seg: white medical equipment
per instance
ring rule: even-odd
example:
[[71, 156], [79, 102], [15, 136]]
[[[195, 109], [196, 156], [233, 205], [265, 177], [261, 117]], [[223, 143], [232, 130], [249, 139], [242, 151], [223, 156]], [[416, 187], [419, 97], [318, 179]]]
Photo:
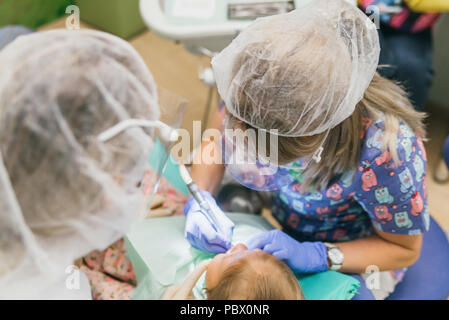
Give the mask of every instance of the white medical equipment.
[[[244, 10], [249, 11], [246, 7], [239, 11], [239, 5], [244, 5], [250, 3], [275, 3], [282, 9], [281, 3], [293, 3], [297, 6], [311, 0], [303, 0], [287, 1], [283, 0], [271, 1], [262, 0], [252, 1], [218, 0], [140, 0], [140, 9], [143, 20], [152, 31], [165, 38], [183, 43], [187, 50], [195, 54], [204, 55], [211, 57], [228, 45], [237, 34], [251, 23], [254, 19], [243, 19], [239, 18], [233, 19], [228, 16], [228, 7], [232, 8], [233, 16], [237, 15]], [[209, 87], [206, 109], [203, 119], [203, 128], [206, 128], [215, 89], [215, 80], [211, 67], [199, 67], [199, 79]]]
[[[314, 0], [140, 0], [140, 9], [142, 17], [149, 29], [164, 38], [181, 42], [187, 50], [195, 54], [205, 55], [211, 57], [226, 47], [239, 33], [253, 22], [255, 18], [279, 13], [283, 13], [300, 8]], [[207, 127], [207, 121], [212, 101], [212, 96], [215, 89], [215, 81], [212, 70], [208, 68], [200, 68], [199, 77], [210, 88], [208, 96], [206, 110], [203, 120], [203, 128]], [[357, 0], [345, 0], [355, 5]]]
[[215, 213], [201, 193], [199, 188], [194, 182], [185, 166], [182, 164], [180, 164], [179, 167], [180, 174], [183, 180], [186, 184], [190, 192], [193, 197], [205, 214], [206, 217], [209, 221], [214, 229], [218, 232], [221, 230], [219, 221], [216, 217]]
[[[245, 28], [258, 16], [264, 16], [274, 13], [281, 13], [302, 7], [313, 0], [140, 0], [140, 10], [144, 21], [153, 32], [165, 38], [182, 42], [189, 51], [198, 54], [204, 54], [218, 52], [225, 48], [239, 32]], [[355, 5], [357, 0], [346, 0]]]
[[252, 22], [254, 18], [243, 19], [239, 18], [234, 19], [228, 15], [228, 11], [232, 10], [234, 14], [238, 14], [239, 5], [246, 4], [247, 8], [241, 7], [240, 12], [248, 10], [248, 4], [259, 4], [282, 3], [295, 3], [292, 9], [306, 3], [311, 0], [297, 0], [293, 1], [281, 0], [270, 1], [264, 0], [248, 0], [244, 1], [226, 0], [140, 0], [140, 7], [141, 13], [145, 22], [152, 31], [165, 38], [182, 42], [189, 51], [198, 54], [205, 54], [209, 51], [211, 53], [220, 51], [228, 45], [237, 34]]

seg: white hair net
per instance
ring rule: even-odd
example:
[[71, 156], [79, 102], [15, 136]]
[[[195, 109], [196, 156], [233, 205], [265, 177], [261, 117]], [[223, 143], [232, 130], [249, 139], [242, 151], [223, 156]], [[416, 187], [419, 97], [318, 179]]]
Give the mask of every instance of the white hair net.
[[121, 121], [131, 118], [157, 120], [160, 114], [155, 82], [142, 59], [128, 43], [116, 37], [96, 31], [76, 31], [58, 30], [20, 37], [0, 52], [0, 285], [0, 298], [65, 298], [69, 289], [66, 285], [67, 271], [76, 259], [95, 249], [103, 249], [121, 237], [142, 204], [143, 195], [138, 185], [143, 176], [153, 144], [152, 134], [141, 128], [129, 128], [107, 142], [100, 142], [98, 135]]
[[352, 114], [356, 105], [362, 98], [376, 70], [380, 50], [376, 27], [362, 11], [343, 0], [314, 0], [304, 7], [288, 13], [258, 19], [234, 39], [232, 43], [213, 59], [212, 64], [219, 92], [231, 114], [253, 127], [264, 130], [277, 129], [280, 136], [308, 136], [325, 132], [336, 126]]

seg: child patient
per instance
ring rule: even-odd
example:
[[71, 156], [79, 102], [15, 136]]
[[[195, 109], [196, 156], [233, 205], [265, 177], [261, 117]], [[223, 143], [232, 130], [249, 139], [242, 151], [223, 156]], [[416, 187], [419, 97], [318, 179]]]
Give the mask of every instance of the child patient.
[[211, 262], [206, 260], [201, 262], [182, 284], [172, 286], [167, 288], [161, 299], [166, 300], [177, 300], [194, 299], [192, 291], [202, 274], [206, 271], [205, 282], [206, 295], [208, 300], [306, 300], [298, 281], [288, 266], [283, 262], [271, 255], [259, 249], [249, 251], [244, 244], [238, 244], [225, 253], [216, 255]]
[[207, 267], [206, 279], [205, 279], [207, 299], [212, 300], [305, 300], [304, 296], [297, 279], [287, 265], [273, 256], [259, 249], [249, 251], [244, 244], [238, 244], [225, 253], [216, 255]]

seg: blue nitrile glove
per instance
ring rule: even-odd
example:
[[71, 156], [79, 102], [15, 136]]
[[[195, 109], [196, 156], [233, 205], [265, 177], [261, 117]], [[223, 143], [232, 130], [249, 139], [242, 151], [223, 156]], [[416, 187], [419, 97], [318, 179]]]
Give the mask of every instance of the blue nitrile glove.
[[248, 250], [253, 250], [258, 248], [272, 255], [288, 264], [293, 271], [299, 273], [316, 273], [326, 271], [328, 270], [327, 255], [327, 249], [323, 242], [299, 242], [280, 230], [271, 230], [255, 236], [246, 243]]
[[[231, 243], [234, 226], [234, 224], [217, 205], [215, 200], [209, 192], [205, 191], [201, 191], [202, 195], [209, 204], [217, 219], [221, 227], [213, 226], [201, 209], [199, 205], [192, 196], [189, 197], [184, 208], [184, 213], [186, 217], [185, 232], [185, 236], [191, 245], [196, 248], [204, 251], [216, 253], [221, 253], [225, 252], [231, 248]], [[218, 233], [214, 228], [214, 227], [220, 231]]]

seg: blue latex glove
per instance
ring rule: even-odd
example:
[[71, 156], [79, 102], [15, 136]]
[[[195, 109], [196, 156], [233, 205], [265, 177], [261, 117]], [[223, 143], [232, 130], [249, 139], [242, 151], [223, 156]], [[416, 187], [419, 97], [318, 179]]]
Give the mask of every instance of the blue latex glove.
[[216, 212], [216, 217], [221, 227], [213, 226], [212, 223], [202, 211], [199, 205], [192, 196], [188, 198], [184, 208], [184, 213], [186, 217], [185, 235], [190, 244], [197, 249], [204, 251], [216, 253], [221, 253], [225, 252], [231, 248], [231, 243], [234, 226], [234, 224], [217, 205], [215, 200], [209, 192], [205, 191], [201, 191], [202, 195], [209, 204], [213, 212]]
[[326, 271], [328, 270], [327, 255], [327, 249], [323, 242], [299, 242], [280, 230], [271, 230], [255, 236], [248, 241], [246, 245], [249, 251], [258, 248], [266, 252], [287, 263], [294, 272], [301, 273], [316, 273]]

